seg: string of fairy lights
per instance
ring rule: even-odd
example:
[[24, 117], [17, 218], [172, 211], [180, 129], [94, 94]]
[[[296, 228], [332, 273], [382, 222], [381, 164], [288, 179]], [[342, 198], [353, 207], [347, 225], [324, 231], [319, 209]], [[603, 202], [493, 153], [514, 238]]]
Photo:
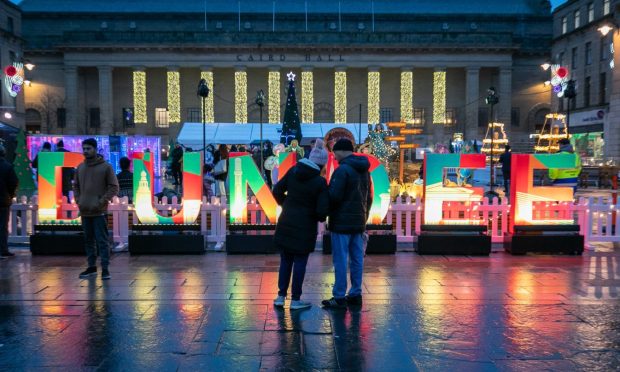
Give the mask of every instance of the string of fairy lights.
[[368, 74], [368, 124], [376, 124], [380, 122], [380, 73], [377, 71], [369, 71]]
[[[234, 95], [235, 123], [247, 123], [248, 117], [248, 81], [247, 72], [243, 70], [234, 72]], [[134, 122], [140, 124], [147, 124], [147, 105], [146, 72], [142, 69], [133, 71]], [[433, 124], [444, 124], [446, 120], [446, 70], [436, 70], [433, 74]], [[334, 75], [334, 123], [347, 123], [347, 70], [335, 70]], [[181, 123], [181, 100], [180, 71], [167, 71], [167, 95], [169, 118], [170, 123]], [[268, 122], [276, 124], [281, 122], [281, 75], [279, 71], [273, 70], [268, 72]], [[408, 122], [413, 121], [413, 103], [414, 99], [413, 82], [413, 71], [404, 69], [400, 74], [400, 105], [401, 121]], [[314, 80], [313, 71], [302, 71], [301, 76], [302, 94], [301, 101], [301, 120], [305, 123], [314, 123]], [[381, 75], [379, 71], [368, 71], [368, 92], [367, 100], [368, 106], [368, 124], [374, 124], [380, 123], [380, 85]], [[210, 94], [206, 100], [206, 107], [201, 107], [202, 111], [206, 110], [206, 123], [214, 123], [214, 94]], [[213, 88], [214, 76], [213, 71], [201, 71], [201, 78], [206, 80], [208, 86]]]
[[346, 71], [340, 71], [336, 70], [334, 77], [334, 109], [335, 123], [347, 123], [347, 76]]
[[302, 79], [302, 116], [301, 121], [304, 123], [314, 123], [314, 104], [313, 75], [313, 71], [302, 71], [301, 75]]
[[280, 88], [280, 71], [269, 71], [268, 80], [268, 122], [272, 124], [280, 123], [280, 99], [281, 95]]

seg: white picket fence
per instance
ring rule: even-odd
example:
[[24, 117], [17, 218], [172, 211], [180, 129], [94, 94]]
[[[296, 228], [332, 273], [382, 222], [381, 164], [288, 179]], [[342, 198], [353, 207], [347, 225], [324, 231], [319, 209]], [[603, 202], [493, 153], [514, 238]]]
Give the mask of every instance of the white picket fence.
[[[539, 203], [533, 207], [534, 218], [559, 218], [573, 220], [578, 224], [587, 244], [597, 242], [620, 242], [620, 233], [616, 227], [620, 225], [620, 206], [613, 204], [609, 198], [582, 198], [574, 203]], [[443, 217], [449, 219], [468, 219], [474, 223], [487, 226], [494, 243], [501, 243], [507, 240], [510, 214], [510, 206], [505, 198], [501, 202], [495, 199], [490, 202], [485, 199], [480, 202], [464, 204], [460, 203], [449, 203], [444, 208]], [[399, 198], [391, 204], [384, 223], [392, 225], [399, 243], [414, 243], [420, 233], [424, 206], [420, 199]], [[198, 221], [201, 227], [201, 231], [208, 243], [216, 243], [216, 247], [221, 248], [225, 241], [227, 232], [227, 201], [214, 197], [209, 201], [204, 198]], [[37, 200], [35, 196], [30, 200], [23, 197], [10, 207], [9, 243], [27, 243], [37, 223]], [[129, 204], [126, 198], [115, 198], [109, 207], [110, 217], [109, 223], [115, 243], [127, 243], [133, 222], [138, 221], [133, 205]], [[253, 196], [248, 203], [247, 208], [250, 224], [268, 224], [268, 219]], [[169, 216], [180, 210], [181, 206], [175, 197], [169, 200], [165, 197], [160, 202], [155, 198], [153, 205], [160, 214]], [[64, 199], [61, 207], [62, 215], [66, 218], [76, 217], [78, 213], [77, 205]], [[318, 241], [320, 241], [325, 230], [324, 224], [320, 222]]]

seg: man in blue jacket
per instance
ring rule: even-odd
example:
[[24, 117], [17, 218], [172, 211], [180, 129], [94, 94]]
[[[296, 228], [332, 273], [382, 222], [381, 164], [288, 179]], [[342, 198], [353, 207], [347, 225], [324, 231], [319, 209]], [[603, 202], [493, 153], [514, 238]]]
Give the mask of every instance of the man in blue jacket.
[[[356, 305], [362, 305], [362, 297], [361, 293], [366, 226], [372, 201], [370, 186], [369, 162], [366, 157], [353, 155], [353, 146], [351, 141], [347, 139], [340, 139], [332, 148], [339, 165], [332, 175], [329, 186], [330, 210], [328, 228], [331, 232], [331, 238], [333, 262], [335, 270], [335, 282], [331, 299], [322, 301], [322, 305], [327, 308], [344, 308], [347, 304]], [[347, 296], [347, 265], [349, 261], [351, 286]]]

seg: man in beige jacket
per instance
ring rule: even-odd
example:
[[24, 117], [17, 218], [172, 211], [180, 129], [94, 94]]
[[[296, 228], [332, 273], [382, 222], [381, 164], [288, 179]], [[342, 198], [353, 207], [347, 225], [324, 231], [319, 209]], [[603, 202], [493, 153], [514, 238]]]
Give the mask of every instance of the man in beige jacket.
[[82, 148], [85, 161], [78, 166], [75, 174], [74, 185], [74, 195], [80, 211], [85, 240], [85, 246], [88, 262], [88, 268], [78, 276], [82, 278], [86, 278], [97, 274], [96, 260], [98, 251], [101, 257], [102, 279], [106, 280], [111, 278], [108, 268], [109, 264], [109, 245], [106, 213], [108, 204], [119, 191], [119, 185], [112, 166], [104, 160], [102, 156], [97, 154], [97, 142], [93, 137], [82, 141]]

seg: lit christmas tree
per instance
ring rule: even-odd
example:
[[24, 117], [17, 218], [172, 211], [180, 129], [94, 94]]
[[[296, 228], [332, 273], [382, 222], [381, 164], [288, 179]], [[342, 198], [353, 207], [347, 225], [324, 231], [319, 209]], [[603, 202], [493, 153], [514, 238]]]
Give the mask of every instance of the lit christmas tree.
[[294, 83], [295, 75], [292, 71], [287, 74], [289, 85], [282, 129], [281, 136], [281, 142], [288, 146], [293, 138], [301, 142], [302, 134], [295, 91], [295, 85]]
[[369, 132], [370, 142], [371, 142], [372, 154], [378, 158], [382, 162], [387, 165], [390, 156], [394, 155], [396, 151], [392, 148], [386, 143], [385, 138], [388, 134], [388, 131], [383, 130], [382, 126], [378, 124], [373, 131]]
[[20, 130], [17, 136], [17, 142], [15, 158], [13, 165], [19, 181], [18, 195], [32, 195], [35, 189], [35, 185], [33, 179], [33, 174], [30, 161], [27, 154], [27, 150], [25, 134], [23, 130]]

